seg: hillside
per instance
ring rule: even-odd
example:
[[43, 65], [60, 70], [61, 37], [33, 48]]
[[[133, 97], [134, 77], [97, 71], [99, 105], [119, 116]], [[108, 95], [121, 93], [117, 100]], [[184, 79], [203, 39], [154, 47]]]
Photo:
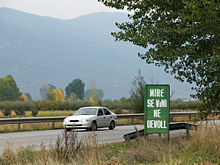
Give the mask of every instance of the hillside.
[[179, 82], [163, 71], [163, 69], [147, 64], [137, 57], [137, 52], [143, 50], [128, 43], [120, 42], [115, 42], [110, 33], [117, 30], [114, 24], [116, 22], [121, 22], [127, 19], [126, 14], [118, 13], [96, 13], [79, 17], [75, 19], [68, 20], [64, 20], [53, 18], [34, 15], [7, 8], [0, 8], [0, 77], [10, 74], [15, 78], [22, 92], [30, 92], [34, 99], [39, 98], [39, 90], [42, 85], [50, 83], [63, 90], [69, 82], [76, 78], [82, 79], [88, 87], [89, 82], [94, 81], [97, 87], [104, 90], [105, 98], [117, 98], [129, 96], [129, 91], [131, 83], [139, 68], [148, 83], [169, 83], [174, 94], [174, 98], [188, 98], [191, 91], [189, 85]]

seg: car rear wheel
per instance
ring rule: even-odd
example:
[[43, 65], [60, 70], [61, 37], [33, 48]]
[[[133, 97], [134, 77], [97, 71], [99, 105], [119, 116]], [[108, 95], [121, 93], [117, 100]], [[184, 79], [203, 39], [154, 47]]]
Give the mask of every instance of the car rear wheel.
[[113, 130], [115, 127], [115, 122], [113, 121], [111, 121], [109, 128], [111, 130]]
[[96, 131], [97, 129], [97, 125], [95, 121], [93, 121], [91, 125], [90, 131], [91, 130], [92, 131]]

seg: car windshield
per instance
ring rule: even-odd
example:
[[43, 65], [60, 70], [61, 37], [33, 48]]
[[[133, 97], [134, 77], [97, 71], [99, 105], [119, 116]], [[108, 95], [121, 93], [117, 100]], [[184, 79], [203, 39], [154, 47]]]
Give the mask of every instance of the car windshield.
[[73, 115], [96, 115], [97, 109], [95, 108], [81, 108], [77, 110]]

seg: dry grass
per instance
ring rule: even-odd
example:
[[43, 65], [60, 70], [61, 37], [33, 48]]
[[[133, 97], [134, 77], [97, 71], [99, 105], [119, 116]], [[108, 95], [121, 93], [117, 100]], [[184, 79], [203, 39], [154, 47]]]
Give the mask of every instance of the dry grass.
[[75, 111], [62, 111], [56, 110], [58, 111], [39, 111], [38, 115], [37, 116], [37, 117], [52, 116], [68, 116], [72, 115]]
[[112, 157], [116, 157], [118, 162], [121, 164], [131, 165], [136, 164], [142, 164], [177, 165], [193, 165], [195, 162], [195, 165], [201, 164], [208, 165], [220, 163], [219, 161], [220, 151], [220, 135], [219, 128], [215, 128], [199, 127], [189, 139], [184, 138], [180, 137], [176, 138], [171, 138], [170, 143], [167, 143], [166, 139], [147, 139], [141, 138], [138, 140], [126, 144], [117, 144], [106, 147], [107, 155], [108, 155], [107, 159], [110, 159]]
[[59, 137], [55, 145], [51, 145], [47, 150], [45, 145], [41, 144], [40, 150], [36, 151], [33, 146], [22, 148], [17, 151], [13, 151], [9, 145], [5, 148], [4, 152], [0, 158], [0, 164], [5, 165], [28, 165], [32, 164], [37, 165], [37, 164], [52, 165], [76, 165], [80, 164], [85, 165], [134, 165], [149, 165], [153, 164], [164, 165], [215, 165], [219, 164], [220, 148], [220, 134], [217, 127], [208, 128], [201, 125], [193, 134], [189, 139], [181, 137], [171, 138], [169, 144], [166, 139], [154, 138], [142, 138], [126, 143], [120, 143], [104, 145], [99, 145], [96, 140], [96, 135], [92, 133], [88, 135], [81, 141], [77, 140], [77, 135], [73, 132], [66, 134], [64, 131], [63, 136]]
[[[37, 130], [45, 130], [52, 129], [52, 123], [50, 122], [46, 122], [48, 123], [33, 123], [21, 124], [20, 127], [20, 131], [24, 131]], [[18, 127], [18, 125], [16, 124], [4, 124], [6, 125], [1, 125], [0, 128], [0, 133], [7, 132], [13, 132], [17, 131]], [[56, 122], [54, 126], [56, 127], [54, 128], [63, 128], [62, 122]]]
[[0, 118], [4, 117], [4, 116], [1, 110], [0, 112]]

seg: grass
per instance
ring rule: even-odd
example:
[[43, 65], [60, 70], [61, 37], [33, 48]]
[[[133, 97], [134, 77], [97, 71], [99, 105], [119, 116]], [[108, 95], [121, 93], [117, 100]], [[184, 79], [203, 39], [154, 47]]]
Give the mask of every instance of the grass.
[[[33, 123], [21, 124], [20, 127], [20, 131], [30, 131], [37, 130], [35, 131], [40, 130], [47, 130], [52, 129], [52, 124], [51, 122], [47, 122], [45, 123]], [[12, 132], [16, 132], [18, 128], [17, 129], [18, 125], [16, 124], [4, 124], [6, 125], [1, 125], [0, 128], [0, 133]], [[63, 128], [62, 122], [55, 122], [55, 126], [54, 124], [55, 129], [58, 129]]]
[[91, 133], [82, 140], [77, 139], [77, 134], [73, 132], [67, 134], [64, 131], [63, 135], [57, 138], [56, 144], [47, 147], [43, 144], [40, 145], [40, 149], [36, 151], [33, 145], [25, 148], [21, 148], [16, 151], [12, 150], [12, 146], [8, 145], [0, 157], [0, 164], [5, 165], [27, 165], [31, 164], [58, 165], [73, 165], [79, 164], [92, 165], [157, 165], [215, 165], [219, 164], [220, 148], [220, 135], [219, 128], [212, 127], [212, 128], [201, 126], [195, 131], [189, 139], [182, 137], [171, 138], [169, 144], [166, 140], [166, 138], [139, 138], [130, 142], [116, 143], [115, 144], [99, 145], [96, 140], [96, 135]]
[[220, 136], [215, 129], [207, 131], [207, 128], [199, 128], [197, 132], [188, 140], [184, 138], [171, 138], [169, 145], [165, 139], [140, 139], [137, 141], [133, 141], [132, 143], [114, 146], [113, 148], [116, 149], [115, 155], [111, 155], [117, 158], [118, 162], [125, 164], [165, 164], [169, 165], [172, 164], [185, 165], [197, 163], [217, 163], [220, 155]]

